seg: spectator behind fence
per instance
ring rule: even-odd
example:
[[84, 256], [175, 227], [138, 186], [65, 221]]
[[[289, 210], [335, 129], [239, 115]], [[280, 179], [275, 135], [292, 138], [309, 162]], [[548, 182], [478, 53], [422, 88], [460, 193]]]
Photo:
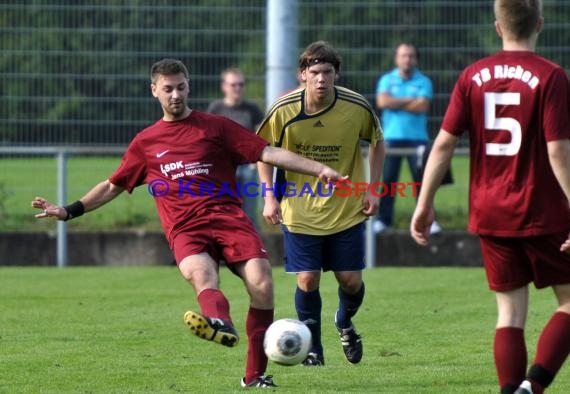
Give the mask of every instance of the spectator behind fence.
[[[211, 102], [207, 110], [207, 112], [227, 117], [244, 127], [254, 132], [256, 128], [262, 120], [264, 115], [260, 108], [252, 101], [245, 100], [245, 92], [246, 82], [243, 73], [237, 68], [227, 68], [221, 74], [221, 83], [220, 87], [224, 97]], [[256, 229], [260, 230], [258, 217], [261, 214], [258, 208], [258, 198], [251, 196], [246, 192], [242, 197], [244, 211], [252, 221]], [[243, 185], [249, 182], [258, 182], [257, 173], [255, 164], [247, 164], [238, 167], [237, 174], [238, 181]]]
[[[534, 53], [537, 37], [543, 26], [541, 3], [537, 0], [495, 0], [495, 29], [502, 40], [502, 50], [479, 60], [466, 67], [457, 80], [445, 115], [426, 167], [422, 187], [410, 228], [412, 236], [420, 245], [428, 245], [429, 228], [433, 219], [433, 202], [437, 188], [451, 161], [455, 148], [465, 131], [469, 132], [470, 159], [469, 230], [478, 234], [489, 288], [495, 292], [498, 315], [492, 349], [501, 394], [541, 394], [551, 384], [570, 352], [570, 115], [570, 84], [564, 68]], [[533, 362], [527, 372], [528, 355], [525, 337], [525, 327], [529, 306], [529, 283], [538, 288], [552, 287], [558, 305], [539, 335]], [[537, 331], [534, 326], [526, 335], [534, 337]], [[560, 387], [559, 392], [569, 392], [569, 387]], [[532, 316], [534, 321], [540, 316], [536, 312]]]
[[[416, 67], [417, 63], [416, 49], [412, 43], [401, 43], [396, 47], [395, 56], [395, 69], [381, 76], [377, 84], [376, 93], [376, 104], [381, 113], [381, 120], [387, 152], [392, 148], [415, 148], [417, 153], [405, 156], [395, 155], [386, 155], [383, 173], [383, 182], [388, 186], [388, 193], [381, 199], [379, 212], [373, 226], [375, 233], [381, 233], [393, 225], [394, 215], [395, 196], [390, 193], [391, 185], [398, 181], [401, 165], [402, 157], [406, 157], [414, 182], [420, 182], [420, 173], [428, 143], [427, 115], [433, 90], [431, 80]], [[432, 235], [441, 232], [439, 224], [434, 221], [431, 230]]]

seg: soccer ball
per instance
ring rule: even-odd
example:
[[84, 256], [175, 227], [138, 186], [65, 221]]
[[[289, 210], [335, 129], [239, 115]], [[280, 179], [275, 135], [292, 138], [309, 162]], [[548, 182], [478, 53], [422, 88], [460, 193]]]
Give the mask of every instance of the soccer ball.
[[278, 364], [288, 366], [299, 364], [306, 358], [310, 349], [312, 341], [311, 333], [309, 329], [303, 322], [293, 319], [281, 319], [273, 322], [268, 329], [264, 338], [264, 349], [267, 356], [270, 360]]

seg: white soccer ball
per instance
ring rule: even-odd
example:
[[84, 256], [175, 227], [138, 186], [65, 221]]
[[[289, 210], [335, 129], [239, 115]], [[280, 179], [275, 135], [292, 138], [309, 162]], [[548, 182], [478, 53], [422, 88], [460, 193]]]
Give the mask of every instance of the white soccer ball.
[[273, 322], [268, 329], [264, 338], [264, 349], [267, 356], [270, 360], [278, 364], [287, 366], [296, 365], [302, 362], [307, 356], [312, 343], [312, 339], [310, 330], [303, 322], [293, 319], [281, 319]]

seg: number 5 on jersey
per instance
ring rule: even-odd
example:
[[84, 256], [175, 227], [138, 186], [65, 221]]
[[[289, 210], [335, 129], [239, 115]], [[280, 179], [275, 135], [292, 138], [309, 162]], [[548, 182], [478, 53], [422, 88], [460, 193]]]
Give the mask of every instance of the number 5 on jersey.
[[520, 105], [520, 93], [496, 93], [486, 92], [484, 98], [485, 126], [485, 130], [495, 130], [500, 131], [505, 130], [509, 132], [512, 140], [508, 143], [486, 143], [486, 154], [492, 156], [515, 156], [519, 151], [521, 146], [522, 136], [521, 125], [516, 119], [508, 117], [496, 117], [496, 109], [497, 105]]

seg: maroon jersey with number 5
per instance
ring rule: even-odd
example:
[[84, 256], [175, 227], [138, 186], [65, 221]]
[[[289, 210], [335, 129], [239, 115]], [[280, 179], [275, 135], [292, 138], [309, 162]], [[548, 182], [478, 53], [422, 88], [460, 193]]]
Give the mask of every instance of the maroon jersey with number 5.
[[570, 85], [564, 70], [559, 66], [532, 52], [524, 51], [501, 51], [496, 54], [477, 61], [464, 70], [456, 83], [441, 129], [458, 136], [467, 130], [470, 141], [470, 164], [469, 231], [484, 235], [515, 237], [539, 235], [556, 233], [570, 229], [570, 211], [569, 204], [551, 169], [546, 142], [570, 138]]

